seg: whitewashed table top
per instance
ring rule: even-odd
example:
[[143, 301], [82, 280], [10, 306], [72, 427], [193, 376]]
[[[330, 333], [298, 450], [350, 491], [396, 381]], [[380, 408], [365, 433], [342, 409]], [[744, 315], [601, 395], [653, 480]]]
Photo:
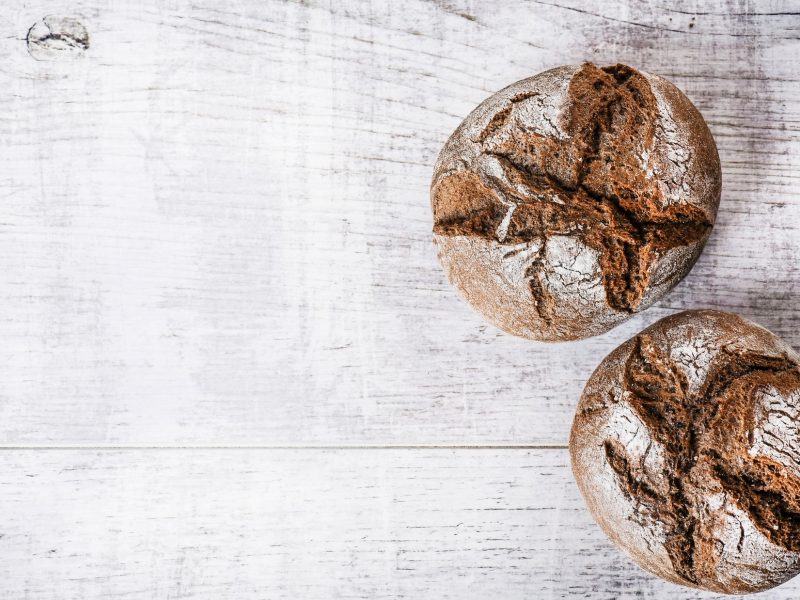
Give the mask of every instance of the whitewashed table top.
[[[789, 1], [602, 2], [545, 1], [213, 0], [11, 0], [0, 5], [0, 256], [0, 451], [6, 466], [0, 481], [0, 592], [7, 598], [592, 598], [709, 597], [660, 582], [642, 573], [612, 547], [585, 511], [571, 477], [565, 447], [570, 421], [584, 382], [604, 355], [645, 326], [679, 309], [709, 307], [739, 312], [800, 347], [800, 3]], [[476, 104], [501, 87], [554, 65], [587, 61], [628, 64], [667, 77], [683, 89], [705, 116], [718, 144], [723, 170], [722, 202], [712, 238], [691, 274], [659, 304], [605, 335], [578, 343], [546, 345], [513, 338], [484, 323], [448, 285], [431, 244], [428, 190], [433, 163], [448, 134]], [[65, 23], [85, 28], [89, 43], [45, 35]], [[763, 598], [797, 598], [800, 582], [790, 582]]]

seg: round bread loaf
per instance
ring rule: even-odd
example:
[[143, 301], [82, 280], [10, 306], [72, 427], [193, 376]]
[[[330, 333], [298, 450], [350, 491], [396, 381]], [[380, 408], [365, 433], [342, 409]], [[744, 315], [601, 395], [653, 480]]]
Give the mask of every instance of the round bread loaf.
[[453, 133], [438, 157], [431, 188], [434, 239], [439, 249], [439, 258], [451, 282], [485, 318], [507, 332], [531, 339], [553, 341], [584, 338], [604, 332], [652, 303], [674, 286], [692, 267], [710, 234], [720, 197], [720, 167], [716, 146], [702, 116], [680, 91], [664, 79], [621, 65], [600, 68], [588, 63], [581, 66], [562, 66], [513, 84], [482, 102]]
[[619, 347], [603, 360], [586, 385], [573, 423], [570, 442], [573, 472], [589, 509], [606, 534], [644, 569], [675, 583], [721, 593], [748, 593], [772, 588], [800, 572], [800, 356], [772, 333], [734, 314], [708, 310], [686, 311], [659, 321]]

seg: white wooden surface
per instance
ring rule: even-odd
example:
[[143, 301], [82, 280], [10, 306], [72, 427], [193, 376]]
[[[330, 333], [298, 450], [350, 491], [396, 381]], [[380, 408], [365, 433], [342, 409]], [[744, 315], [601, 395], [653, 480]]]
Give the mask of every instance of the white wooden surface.
[[[0, 580], [8, 598], [62, 599], [153, 598], [383, 599], [572, 598], [632, 599], [636, 598], [707, 599], [715, 596], [677, 587], [633, 569], [590, 520], [572, 480], [563, 476], [568, 465], [564, 451], [439, 450], [397, 450], [279, 451], [275, 450], [17, 451], [5, 456], [4, 501], [4, 514], [11, 510], [15, 518], [3, 527], [0, 542]], [[800, 584], [793, 582], [753, 598], [798, 598]]]
[[[678, 309], [707, 306], [740, 312], [800, 347], [800, 196], [800, 4], [787, 1], [612, 2], [416, 0], [267, 1], [181, 0], [9, 0], [0, 6], [0, 348], [0, 507], [0, 589], [3, 598], [315, 598], [578, 597], [599, 598], [700, 597], [646, 577], [613, 549], [583, 511], [567, 467], [564, 445], [579, 391], [601, 357], [641, 328]], [[713, 238], [690, 276], [660, 304], [603, 337], [550, 347], [511, 338], [484, 324], [447, 285], [430, 242], [429, 177], [439, 147], [471, 107], [502, 86], [551, 66], [582, 61], [622, 62], [672, 78], [702, 110], [717, 140], [723, 165], [723, 198]], [[90, 35], [89, 49], [39, 45], [29, 53], [25, 33], [48, 15], [74, 17]], [[764, 598], [797, 598], [800, 583], [792, 582]]]
[[[510, 0], [498, 2], [287, 2], [81, 1], [30, 0], [0, 6], [0, 90], [0, 188], [3, 200], [0, 248], [5, 264], [0, 286], [0, 414], [7, 443], [365, 443], [564, 442], [576, 399], [595, 363], [622, 340], [676, 308], [709, 306], [737, 310], [800, 345], [797, 174], [800, 169], [799, 17], [796, 3], [700, 3], [694, 16], [657, 5], [604, 3], [602, 16], [583, 8]], [[705, 113], [719, 145], [724, 171], [723, 200], [716, 229], [705, 253], [687, 280], [658, 306], [607, 335], [581, 343], [546, 346], [511, 338], [484, 324], [446, 283], [430, 239], [429, 178], [442, 141], [475, 104], [501, 86], [547, 67], [586, 59], [606, 63], [621, 60], [672, 78]], [[22, 39], [32, 23], [60, 11], [82, 19], [92, 42], [84, 56], [56, 61], [34, 61]]]

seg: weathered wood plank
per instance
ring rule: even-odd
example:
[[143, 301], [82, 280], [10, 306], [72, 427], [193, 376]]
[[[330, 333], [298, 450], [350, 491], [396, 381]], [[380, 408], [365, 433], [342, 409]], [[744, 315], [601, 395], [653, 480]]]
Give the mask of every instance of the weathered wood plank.
[[[675, 9], [668, 3], [605, 2], [600, 10], [563, 2], [289, 2], [83, 1], [77, 5], [34, 0], [0, 6], [0, 115], [0, 250], [4, 263], [0, 284], [0, 441], [8, 443], [563, 443], [583, 383], [601, 357], [634, 332], [675, 309], [708, 306], [739, 311], [800, 346], [798, 241], [800, 149], [799, 17], [791, 2], [692, 2]], [[435, 155], [448, 134], [476, 103], [500, 87], [545, 68], [588, 59], [606, 63], [620, 60], [672, 78], [702, 108], [718, 141], [724, 169], [723, 203], [714, 237], [691, 276], [660, 305], [605, 336], [578, 344], [544, 346], [510, 338], [487, 326], [458, 299], [437, 265], [429, 233], [428, 183]], [[87, 27], [91, 47], [56, 60], [34, 60], [24, 41], [29, 27], [53, 12], [74, 16]]]
[[[4, 451], [0, 495], [4, 516], [0, 532], [0, 588], [4, 598], [64, 599], [151, 598], [392, 599], [495, 598], [671, 598], [682, 600], [713, 597], [660, 581], [639, 570], [612, 546], [586, 512], [568, 470], [566, 452], [493, 450], [187, 451], [183, 450], [115, 451]], [[775, 600], [798, 597], [797, 580], [760, 596]]]

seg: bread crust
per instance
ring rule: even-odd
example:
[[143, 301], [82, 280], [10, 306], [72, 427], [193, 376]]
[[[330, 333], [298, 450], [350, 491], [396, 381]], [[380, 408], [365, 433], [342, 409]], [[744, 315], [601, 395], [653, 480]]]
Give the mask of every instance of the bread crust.
[[686, 311], [661, 320], [614, 350], [595, 370], [585, 387], [571, 428], [570, 449], [573, 472], [590, 512], [607, 535], [641, 567], [669, 581], [714, 592], [736, 594], [767, 590], [798, 574], [800, 566], [800, 356], [772, 333], [734, 314], [709, 310]]
[[559, 67], [515, 83], [485, 100], [462, 122], [445, 145], [436, 164], [431, 189], [434, 239], [446, 274], [468, 302], [492, 323], [513, 335], [551, 342], [578, 339], [600, 334], [654, 303], [688, 273], [709, 237], [719, 202], [721, 181], [719, 159], [714, 141], [700, 113], [678, 89], [662, 78], [621, 65], [601, 68], [589, 64]]

